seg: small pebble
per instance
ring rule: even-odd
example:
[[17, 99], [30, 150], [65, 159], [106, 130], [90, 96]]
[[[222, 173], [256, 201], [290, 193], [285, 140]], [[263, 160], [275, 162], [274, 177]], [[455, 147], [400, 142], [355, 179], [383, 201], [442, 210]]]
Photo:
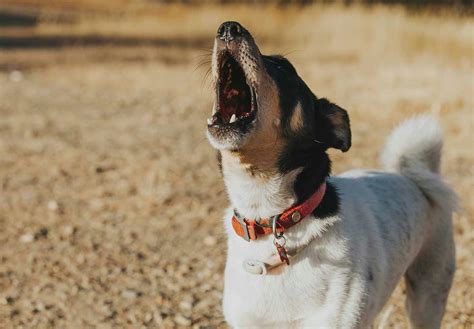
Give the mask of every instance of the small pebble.
[[62, 231], [64, 236], [67, 237], [71, 236], [74, 232], [75, 230], [73, 226], [68, 225], [62, 228], [64, 229]]
[[153, 319], [153, 314], [151, 313], [146, 313], [144, 317], [144, 322], [147, 323], [151, 322]]
[[188, 301], [181, 301], [179, 305], [179, 308], [182, 310], [187, 311], [191, 310], [193, 305], [192, 306], [192, 302]]
[[217, 242], [215, 237], [211, 236], [206, 236], [203, 241], [206, 246], [214, 246], [216, 243]]
[[174, 318], [176, 324], [183, 326], [190, 326], [192, 323], [191, 319], [181, 314], [177, 314]]
[[137, 318], [135, 314], [128, 314], [127, 319], [129, 323], [133, 324], [137, 323]]
[[34, 236], [33, 235], [28, 233], [29, 234], [25, 234], [20, 237], [20, 242], [25, 243], [29, 243], [33, 241], [34, 240]]
[[50, 200], [47, 205], [48, 209], [52, 211], [57, 211], [59, 207], [58, 202], [54, 200]]
[[21, 71], [15, 70], [9, 74], [9, 77], [10, 81], [15, 82], [21, 82], [19, 81], [23, 80], [23, 75]]
[[135, 291], [126, 289], [127, 290], [123, 290], [121, 294], [122, 297], [128, 299], [134, 299], [138, 297], [139, 297], [139, 293]]

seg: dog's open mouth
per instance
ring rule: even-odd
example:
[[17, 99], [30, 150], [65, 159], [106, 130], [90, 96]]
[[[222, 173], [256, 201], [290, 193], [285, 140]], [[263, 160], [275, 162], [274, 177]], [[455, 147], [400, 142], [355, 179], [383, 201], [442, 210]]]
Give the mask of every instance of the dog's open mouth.
[[255, 93], [254, 89], [247, 82], [244, 71], [240, 65], [229, 53], [224, 53], [221, 58], [219, 68], [219, 74], [216, 86], [216, 96], [217, 98], [215, 112], [212, 117], [208, 119], [208, 126], [230, 125], [245, 124], [252, 122], [255, 118], [256, 109], [257, 109]]

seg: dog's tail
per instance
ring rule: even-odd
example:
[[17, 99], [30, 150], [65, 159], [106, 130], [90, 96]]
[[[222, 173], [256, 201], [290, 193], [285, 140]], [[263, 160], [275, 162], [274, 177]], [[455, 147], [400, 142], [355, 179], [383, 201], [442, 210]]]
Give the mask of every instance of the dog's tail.
[[381, 160], [386, 170], [397, 172], [413, 181], [420, 189], [431, 203], [449, 213], [458, 209], [458, 199], [456, 193], [441, 179], [440, 172], [441, 153], [443, 144], [443, 137], [441, 129], [438, 122], [432, 117], [427, 115], [422, 115], [410, 119], [404, 122], [395, 129], [389, 137], [382, 153]]

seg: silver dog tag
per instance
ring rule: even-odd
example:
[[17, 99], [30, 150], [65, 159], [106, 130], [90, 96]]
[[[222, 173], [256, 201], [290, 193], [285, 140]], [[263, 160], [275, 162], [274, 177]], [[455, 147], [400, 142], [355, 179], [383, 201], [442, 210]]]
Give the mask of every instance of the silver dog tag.
[[256, 275], [266, 275], [267, 271], [266, 264], [260, 261], [256, 260], [245, 260], [243, 263], [244, 270], [251, 274]]

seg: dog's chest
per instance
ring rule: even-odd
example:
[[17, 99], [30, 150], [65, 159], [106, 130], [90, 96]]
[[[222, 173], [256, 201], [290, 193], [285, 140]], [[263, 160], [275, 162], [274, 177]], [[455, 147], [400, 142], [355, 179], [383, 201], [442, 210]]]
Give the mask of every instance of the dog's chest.
[[257, 276], [243, 272], [238, 263], [228, 264], [226, 271], [224, 305], [224, 309], [231, 321], [244, 326], [260, 326], [264, 324], [271, 326], [278, 325], [289, 327], [293, 325], [297, 327], [302, 326], [301, 319], [309, 319], [317, 315], [321, 319], [335, 319], [334, 315], [340, 306], [341, 298], [334, 300], [337, 291], [341, 297], [347, 281], [347, 271], [341, 269], [335, 270], [331, 265], [322, 265], [315, 269], [309, 258], [305, 258], [285, 268], [277, 275]]
[[[245, 271], [241, 263], [248, 259], [264, 260], [275, 250], [271, 240], [265, 241], [257, 241], [258, 245], [252, 244], [230, 235], [225, 278], [224, 305], [227, 320], [241, 326], [281, 326], [286, 328], [306, 326], [301, 319], [310, 320], [315, 317], [329, 321], [337, 320], [340, 307], [345, 302], [344, 297], [349, 282], [352, 265], [346, 262], [347, 256], [346, 246], [334, 244], [331, 240], [330, 235], [326, 234], [325, 238], [320, 238], [315, 244], [311, 244], [298, 253], [289, 266], [284, 265], [273, 273], [262, 276], [251, 274]], [[310, 236], [314, 236], [314, 225], [309, 218], [308, 222], [301, 222], [303, 230], [289, 235], [289, 240], [295, 240], [297, 235], [302, 242], [310, 240]]]

